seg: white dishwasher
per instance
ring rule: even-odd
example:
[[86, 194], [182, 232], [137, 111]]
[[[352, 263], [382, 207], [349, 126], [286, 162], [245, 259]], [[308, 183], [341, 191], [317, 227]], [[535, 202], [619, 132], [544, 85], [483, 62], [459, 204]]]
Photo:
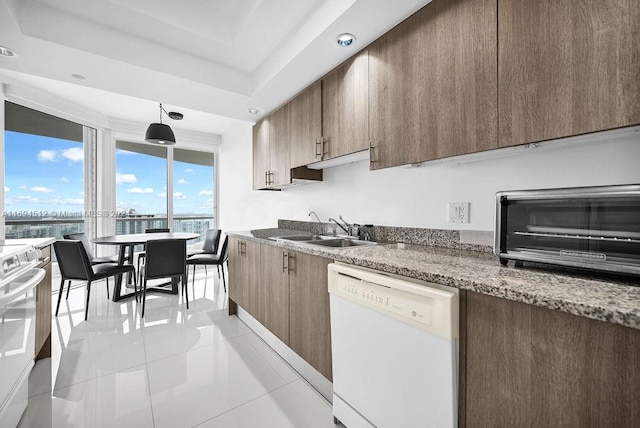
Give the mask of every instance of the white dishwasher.
[[333, 376], [333, 416], [348, 428], [457, 427], [457, 349], [458, 327], [458, 289], [337, 263], [328, 265], [329, 279]]

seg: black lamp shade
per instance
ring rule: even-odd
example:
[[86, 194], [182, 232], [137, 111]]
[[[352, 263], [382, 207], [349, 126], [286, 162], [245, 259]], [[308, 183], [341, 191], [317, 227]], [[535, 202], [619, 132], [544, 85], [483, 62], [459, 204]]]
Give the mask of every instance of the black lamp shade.
[[151, 123], [148, 128], [145, 135], [145, 141], [152, 143], [160, 144], [165, 145], [173, 145], [176, 143], [175, 136], [172, 130], [168, 125], [160, 123]]

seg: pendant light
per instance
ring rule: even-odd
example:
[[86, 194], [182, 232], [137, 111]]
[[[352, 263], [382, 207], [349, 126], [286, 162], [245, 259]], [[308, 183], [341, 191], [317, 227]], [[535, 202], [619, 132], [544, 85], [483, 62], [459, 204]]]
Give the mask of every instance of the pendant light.
[[162, 113], [168, 114], [163, 108], [160, 102], [160, 123], [151, 123], [148, 128], [145, 134], [145, 141], [152, 143], [164, 145], [172, 145], [176, 144], [175, 136], [171, 128], [167, 125], [162, 123]]

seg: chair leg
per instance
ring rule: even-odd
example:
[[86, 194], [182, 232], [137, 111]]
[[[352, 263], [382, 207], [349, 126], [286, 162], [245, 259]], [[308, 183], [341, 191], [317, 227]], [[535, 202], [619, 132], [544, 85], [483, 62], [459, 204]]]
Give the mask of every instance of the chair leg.
[[205, 271], [205, 278], [208, 274], [207, 269], [207, 265], [204, 265]]
[[87, 320], [88, 314], [89, 301], [91, 285], [91, 281], [88, 281], [87, 284], [87, 295], [86, 299], [85, 316], [85, 321]]
[[182, 279], [183, 287], [183, 289], [185, 294], [186, 306], [188, 310], [189, 308], [188, 289], [188, 286], [184, 286], [184, 285], [186, 281], [186, 275], [184, 275]]
[[227, 292], [226, 285], [226, 281], [224, 271], [224, 264], [222, 264], [222, 273], [223, 285], [225, 293]]
[[220, 269], [220, 265], [217, 265], [217, 271], [219, 279], [221, 278]]
[[71, 279], [70, 281], [69, 279], [68, 284], [66, 295], [66, 300], [68, 300], [71, 283]]
[[59, 307], [61, 302], [62, 294], [64, 290], [64, 285], [65, 281], [64, 277], [61, 281], [58, 300], [55, 314], [56, 318], [58, 315]]
[[142, 311], [141, 318], [144, 318], [145, 307], [146, 303], [146, 291], [147, 281], [145, 277], [142, 288]]
[[196, 266], [194, 263], [193, 267], [194, 265], [194, 270], [192, 282], [192, 285], [195, 286], [196, 269]]
[[109, 281], [108, 277], [104, 279], [106, 280], [107, 295], [107, 298], [110, 299], [109, 290]]

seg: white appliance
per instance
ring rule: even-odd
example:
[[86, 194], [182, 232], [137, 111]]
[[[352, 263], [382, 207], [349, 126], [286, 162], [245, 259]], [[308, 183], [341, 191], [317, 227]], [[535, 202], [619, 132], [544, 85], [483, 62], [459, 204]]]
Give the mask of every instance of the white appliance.
[[333, 416], [348, 428], [457, 427], [457, 376], [458, 290], [452, 288], [343, 264], [334, 263], [329, 265], [329, 280], [333, 377]]
[[29, 245], [0, 245], [0, 427], [16, 427], [26, 407], [28, 399], [28, 376], [34, 364], [35, 344], [35, 287], [45, 277], [45, 271], [36, 267], [39, 263], [40, 251]]

